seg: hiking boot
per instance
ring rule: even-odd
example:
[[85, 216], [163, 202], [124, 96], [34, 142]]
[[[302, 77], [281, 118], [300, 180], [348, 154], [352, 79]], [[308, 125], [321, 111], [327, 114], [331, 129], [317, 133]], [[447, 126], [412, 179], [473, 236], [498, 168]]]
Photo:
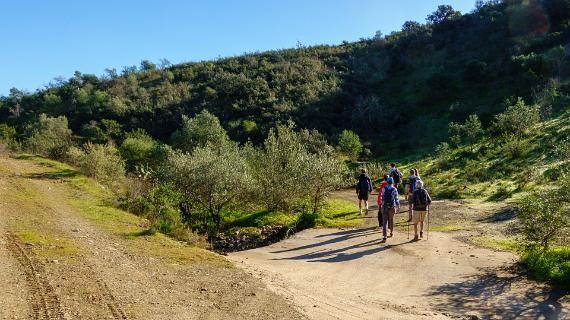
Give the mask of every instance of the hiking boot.
[[362, 209], [359, 209], [359, 215], [363, 214], [362, 213]]
[[418, 235], [416, 234], [413, 239], [413, 241], [418, 241], [419, 239]]
[[381, 242], [384, 243], [388, 240], [386, 239], [388, 238], [384, 237]]
[[408, 223], [412, 221], [412, 220], [411, 216], [406, 222], [408, 222]]
[[390, 232], [389, 238], [390, 236], [390, 238], [393, 237], [393, 232]]
[[368, 213], [368, 209], [365, 209], [365, 215], [369, 214]]
[[420, 234], [420, 238], [423, 238], [423, 233], [421, 230]]

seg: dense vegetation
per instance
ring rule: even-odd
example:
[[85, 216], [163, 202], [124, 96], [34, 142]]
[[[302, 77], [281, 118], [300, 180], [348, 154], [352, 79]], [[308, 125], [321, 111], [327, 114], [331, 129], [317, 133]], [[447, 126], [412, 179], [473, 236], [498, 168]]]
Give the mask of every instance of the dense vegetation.
[[[526, 264], [538, 271], [539, 262], [556, 257], [555, 268], [568, 264], [567, 253], [559, 246], [567, 246], [568, 206], [532, 206], [539, 201], [556, 204], [564, 201], [569, 154], [568, 107], [570, 103], [570, 0], [508, 0], [477, 2], [473, 11], [464, 15], [443, 4], [422, 23], [407, 21], [398, 32], [335, 46], [318, 46], [256, 53], [210, 61], [171, 65], [166, 60], [157, 65], [144, 60], [139, 67], [126, 67], [120, 72], [109, 70], [101, 77], [78, 72], [70, 79], [58, 79], [45, 88], [29, 94], [13, 88], [8, 96], [0, 97], [0, 142], [46, 156], [69, 161], [88, 175], [113, 185], [128, 173], [127, 187], [121, 184], [122, 206], [147, 217], [158, 231], [175, 234], [188, 229], [209, 235], [272, 232], [262, 228], [270, 224], [282, 226], [277, 233], [327, 220], [327, 196], [333, 189], [347, 184], [347, 167], [341, 160], [398, 159], [420, 169], [434, 194], [445, 198], [482, 197], [490, 201], [520, 200], [521, 231], [527, 244]], [[551, 228], [534, 228], [538, 211], [543, 219], [558, 222]], [[380, 163], [368, 165], [376, 179], [385, 168]]]

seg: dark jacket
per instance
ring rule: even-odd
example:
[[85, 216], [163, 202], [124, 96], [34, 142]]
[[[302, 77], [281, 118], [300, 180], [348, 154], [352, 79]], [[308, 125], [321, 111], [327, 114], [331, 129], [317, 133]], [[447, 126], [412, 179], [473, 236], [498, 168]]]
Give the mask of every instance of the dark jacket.
[[413, 210], [422, 211], [426, 211], [428, 206], [431, 204], [432, 200], [428, 192], [424, 188], [420, 188], [415, 190], [412, 195]]
[[358, 178], [358, 182], [356, 186], [356, 190], [357, 192], [360, 191], [370, 192], [372, 191], [372, 187], [371, 178], [366, 174], [360, 174], [360, 176]]

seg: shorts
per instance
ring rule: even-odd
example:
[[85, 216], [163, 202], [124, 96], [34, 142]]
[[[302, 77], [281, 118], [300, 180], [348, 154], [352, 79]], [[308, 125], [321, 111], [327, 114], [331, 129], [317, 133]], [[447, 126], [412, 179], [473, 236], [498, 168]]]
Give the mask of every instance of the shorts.
[[358, 192], [358, 199], [361, 200], [368, 201], [369, 197], [369, 192], [367, 191], [362, 191], [362, 190]]
[[426, 214], [427, 216], [427, 211], [414, 211], [412, 217], [412, 223], [424, 222], [425, 220]]

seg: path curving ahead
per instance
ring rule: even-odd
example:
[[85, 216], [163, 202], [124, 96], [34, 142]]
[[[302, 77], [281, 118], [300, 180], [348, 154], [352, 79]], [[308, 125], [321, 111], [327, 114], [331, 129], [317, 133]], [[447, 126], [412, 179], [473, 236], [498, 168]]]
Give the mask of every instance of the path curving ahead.
[[229, 258], [249, 272], [261, 278], [272, 290], [285, 296], [296, 304], [300, 310], [312, 319], [437, 319], [478, 318], [509, 319], [518, 318], [541, 319], [562, 319], [570, 317], [569, 309], [570, 299], [550, 290], [547, 286], [529, 281], [514, 272], [512, 267], [517, 258], [514, 254], [473, 247], [453, 238], [452, 234], [431, 232], [429, 240], [410, 242], [404, 232], [397, 233], [385, 243], [380, 243], [381, 233], [374, 227], [350, 230], [332, 229], [313, 229], [302, 231], [291, 238], [267, 247], [229, 254]]

